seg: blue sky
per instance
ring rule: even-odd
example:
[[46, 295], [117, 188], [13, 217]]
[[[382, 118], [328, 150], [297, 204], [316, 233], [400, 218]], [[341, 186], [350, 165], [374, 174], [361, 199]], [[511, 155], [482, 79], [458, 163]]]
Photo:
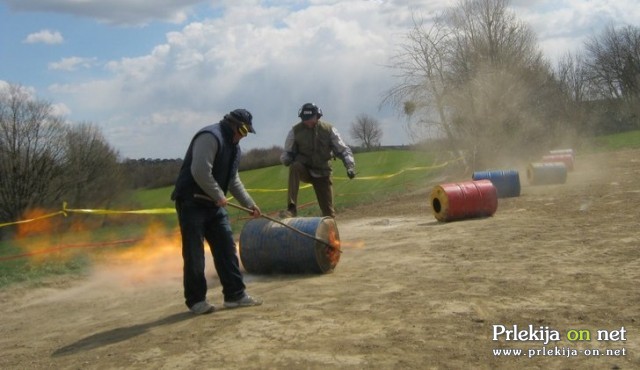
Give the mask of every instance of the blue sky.
[[[253, 112], [257, 135], [251, 135], [241, 143], [245, 150], [283, 144], [287, 131], [296, 121], [298, 108], [307, 101], [316, 102], [323, 110], [325, 118], [336, 126], [347, 143], [352, 143], [348, 128], [359, 114], [367, 114], [377, 119], [383, 127], [383, 144], [409, 144], [403, 121], [390, 107], [378, 108], [384, 93], [395, 84], [394, 71], [386, 67], [411, 25], [411, 13], [429, 16], [459, 3], [455, 0], [383, 0], [235, 1], [169, 0], [0, 0], [0, 87], [7, 83], [19, 84], [29, 88], [37, 98], [47, 100], [71, 122], [91, 122], [99, 126], [110, 144], [125, 158], [181, 158], [193, 133], [233, 109], [243, 107]], [[565, 53], [579, 50], [586, 38], [597, 35], [607, 24], [640, 26], [639, 0], [512, 0], [511, 9], [536, 32], [541, 50], [552, 62]]]

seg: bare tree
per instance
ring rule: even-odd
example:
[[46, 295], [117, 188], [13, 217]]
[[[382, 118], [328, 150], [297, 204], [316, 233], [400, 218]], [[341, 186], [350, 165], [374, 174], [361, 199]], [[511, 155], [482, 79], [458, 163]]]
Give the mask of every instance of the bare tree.
[[640, 27], [628, 26], [617, 29], [610, 24], [602, 34], [591, 38], [585, 43], [586, 53], [586, 70], [595, 99], [602, 100], [597, 108], [601, 117], [599, 121], [600, 128], [598, 132], [613, 132], [640, 127]]
[[65, 138], [64, 176], [60, 179], [65, 185], [65, 200], [71, 204], [81, 204], [85, 207], [103, 205], [117, 197], [121, 192], [124, 186], [121, 168], [118, 164], [118, 154], [106, 141], [98, 127], [88, 122], [83, 122], [68, 127]]
[[359, 142], [361, 146], [369, 150], [380, 146], [383, 132], [378, 121], [374, 118], [366, 114], [361, 114], [357, 116], [356, 121], [351, 124], [350, 133], [351, 138]]
[[589, 77], [594, 85], [598, 87], [599, 97], [631, 100], [635, 100], [640, 94], [640, 28], [629, 26], [616, 29], [610, 24], [601, 35], [592, 37], [585, 44]]
[[34, 98], [27, 88], [11, 84], [0, 89], [0, 180], [0, 222], [18, 220], [26, 210], [38, 207], [60, 207], [63, 201], [81, 200], [89, 205], [103, 203], [113, 198], [121, 188], [117, 171], [117, 155], [106, 142], [97, 128], [89, 124], [82, 124], [70, 128], [62, 118], [54, 114], [52, 104]]
[[565, 98], [564, 102], [567, 106], [567, 110], [573, 111], [571, 125], [577, 130], [591, 132], [594, 119], [592, 114], [589, 114], [587, 108], [587, 102], [593, 98], [593, 89], [588, 76], [588, 72], [585, 63], [585, 56], [581, 53], [575, 53], [567, 52], [559, 61], [556, 68], [555, 78], [562, 93]]
[[414, 143], [429, 137], [438, 136], [442, 131], [454, 150], [455, 149], [454, 138], [445, 103], [447, 95], [447, 76], [450, 71], [449, 65], [450, 57], [450, 32], [438, 17], [434, 24], [427, 28], [423, 21], [419, 21], [414, 17], [412, 30], [408, 33], [406, 42], [400, 45], [400, 50], [392, 59], [392, 68], [400, 72], [395, 76], [400, 79], [400, 83], [388, 91], [382, 103], [388, 103], [401, 108], [408, 119], [407, 126], [408, 136]]
[[590, 97], [590, 89], [587, 71], [585, 64], [585, 59], [583, 54], [577, 54], [568, 52], [563, 56], [559, 60], [556, 71], [556, 78], [558, 81], [562, 90], [566, 93], [566, 96], [576, 103], [581, 103], [588, 100]]
[[431, 129], [431, 135], [445, 137], [454, 153], [463, 152], [469, 166], [482, 167], [503, 159], [511, 160], [519, 155], [528, 155], [527, 148], [532, 150], [557, 136], [556, 128], [560, 126], [558, 117], [563, 110], [556, 96], [562, 93], [555, 81], [550, 67], [543, 59], [536, 43], [535, 35], [527, 25], [516, 18], [514, 13], [508, 10], [509, 0], [461, 0], [456, 7], [449, 8], [439, 15], [430, 28], [423, 27], [421, 22], [414, 22], [414, 27], [409, 34], [407, 43], [393, 60], [391, 67], [399, 71], [400, 83], [391, 90], [383, 102], [391, 102], [406, 113], [419, 117], [414, 121], [438, 128], [435, 132]]
[[60, 195], [63, 190], [62, 183], [51, 180], [60, 176], [63, 170], [62, 162], [64, 154], [63, 140], [64, 134], [64, 126], [61, 119], [53, 115], [51, 105], [46, 102], [34, 100], [26, 88], [11, 84], [6, 89], [0, 89], [0, 177], [2, 181], [0, 187], [0, 221], [16, 220], [28, 208], [48, 202]]

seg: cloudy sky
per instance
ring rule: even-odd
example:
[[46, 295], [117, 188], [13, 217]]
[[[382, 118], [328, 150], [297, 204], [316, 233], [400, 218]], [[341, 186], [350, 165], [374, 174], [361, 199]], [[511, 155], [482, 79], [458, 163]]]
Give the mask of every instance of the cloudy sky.
[[[287, 132], [296, 121], [299, 107], [306, 102], [316, 102], [323, 110], [325, 119], [336, 126], [347, 143], [354, 143], [349, 134], [349, 126], [359, 114], [367, 114], [377, 119], [383, 127], [383, 145], [408, 144], [402, 118], [390, 107], [379, 107], [385, 92], [398, 82], [387, 66], [412, 24], [412, 13], [428, 18], [448, 7], [458, 5], [458, 0], [307, 0], [238, 0], [0, 0], [0, 85], [18, 84], [29, 88], [37, 98], [51, 102], [58, 112], [73, 122], [91, 122], [100, 126], [108, 141], [125, 158], [181, 158], [194, 132], [204, 125], [215, 122], [232, 109], [243, 107], [253, 112], [257, 135], [251, 135], [241, 143], [244, 149], [282, 146]], [[639, 0], [512, 0], [511, 9], [536, 32], [541, 50], [551, 62], [567, 52], [579, 50], [586, 39], [598, 34], [607, 25], [640, 25]]]

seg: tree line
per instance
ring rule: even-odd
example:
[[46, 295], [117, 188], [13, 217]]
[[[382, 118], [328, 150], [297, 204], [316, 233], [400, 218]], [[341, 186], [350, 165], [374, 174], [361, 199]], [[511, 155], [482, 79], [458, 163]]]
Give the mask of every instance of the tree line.
[[[183, 159], [159, 159], [144, 158], [140, 159], [125, 159], [120, 165], [124, 174], [126, 186], [131, 189], [147, 188], [148, 189], [169, 186], [174, 184], [178, 173], [183, 163]], [[242, 171], [266, 167], [280, 164], [279, 156], [284, 149], [278, 146], [274, 146], [270, 148], [254, 148], [242, 154], [239, 170]]]

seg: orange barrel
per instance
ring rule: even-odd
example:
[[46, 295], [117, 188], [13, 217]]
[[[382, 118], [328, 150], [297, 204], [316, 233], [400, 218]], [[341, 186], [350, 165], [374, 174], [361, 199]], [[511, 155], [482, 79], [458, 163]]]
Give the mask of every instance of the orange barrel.
[[527, 169], [527, 174], [528, 182], [532, 185], [565, 184], [567, 177], [567, 168], [564, 162], [546, 162], [542, 163], [531, 163]]
[[239, 249], [240, 259], [247, 272], [257, 274], [286, 273], [296, 274], [323, 273], [332, 272], [338, 263], [340, 256], [340, 240], [336, 222], [332, 217], [296, 217], [279, 220], [283, 223], [276, 222], [262, 218], [257, 218], [247, 221], [243, 227], [239, 240]]
[[571, 172], [574, 168], [574, 158], [572, 154], [554, 154], [552, 155], [547, 155], [543, 156], [542, 161], [543, 162], [547, 163], [554, 162], [561, 162], [565, 163], [566, 169]]
[[446, 222], [470, 218], [492, 216], [497, 209], [497, 192], [496, 188], [490, 180], [486, 179], [481, 180], [456, 183], [441, 184], [433, 188], [430, 198], [432, 207], [434, 211], [434, 215], [437, 220]]

